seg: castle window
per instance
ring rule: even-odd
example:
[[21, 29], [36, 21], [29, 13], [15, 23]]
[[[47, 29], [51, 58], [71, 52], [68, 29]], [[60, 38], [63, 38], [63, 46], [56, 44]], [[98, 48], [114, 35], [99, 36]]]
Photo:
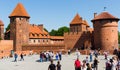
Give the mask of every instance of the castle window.
[[43, 41], [44, 43], [44, 40]]
[[36, 35], [39, 37], [39, 34]]
[[40, 35], [45, 36], [43, 34]]
[[21, 18], [18, 19], [21, 20]]
[[34, 34], [31, 35], [36, 36]]
[[35, 44], [35, 39], [34, 42]]
[[47, 40], [46, 40], [47, 42], [49, 41]]

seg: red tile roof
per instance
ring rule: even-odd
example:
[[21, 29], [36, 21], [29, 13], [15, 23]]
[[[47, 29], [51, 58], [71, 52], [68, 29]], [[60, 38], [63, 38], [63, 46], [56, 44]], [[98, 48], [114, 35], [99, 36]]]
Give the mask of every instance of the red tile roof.
[[98, 20], [109, 19], [113, 19], [120, 20], [118, 18], [112, 15], [107, 12], [102, 12], [102, 13], [96, 16], [92, 21], [92, 22]]
[[0, 21], [0, 26], [4, 26], [3, 22], [2, 21], [1, 19]]
[[76, 14], [76, 15], [73, 20], [72, 20], [70, 24], [83, 24], [87, 26], [89, 26], [89, 25], [86, 20], [82, 20], [82, 18], [78, 15], [80, 14]]
[[23, 5], [20, 3], [19, 2], [13, 11], [10, 15], [9, 17], [19, 16], [26, 17], [30, 17]]
[[44, 29], [42, 30], [36, 25], [30, 25], [29, 30], [29, 37], [32, 38], [49, 38], [49, 36], [48, 31], [47, 33]]
[[76, 15], [73, 20], [72, 20], [70, 24], [80, 24], [82, 21], [81, 16], [80, 18], [79, 14], [76, 14]]
[[87, 21], [85, 20], [83, 20], [85, 25], [89, 27], [89, 25]]

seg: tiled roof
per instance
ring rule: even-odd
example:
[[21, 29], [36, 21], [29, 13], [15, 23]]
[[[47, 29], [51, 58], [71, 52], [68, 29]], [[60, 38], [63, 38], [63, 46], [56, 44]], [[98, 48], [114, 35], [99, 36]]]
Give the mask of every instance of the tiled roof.
[[10, 15], [9, 17], [18, 16], [26, 17], [30, 17], [23, 5], [20, 3], [19, 2], [13, 11]]
[[76, 15], [73, 20], [72, 20], [70, 24], [80, 24], [82, 21], [81, 16], [80, 18], [79, 14], [76, 14]]
[[107, 12], [102, 12], [102, 13], [96, 16], [92, 21], [100, 20], [105, 19], [113, 19], [120, 20], [118, 18], [112, 15]]
[[87, 21], [85, 20], [83, 20], [85, 25], [89, 27], [89, 25]]
[[4, 26], [3, 22], [2, 21], [1, 19], [0, 21], [0, 26]]
[[64, 37], [62, 36], [50, 36], [50, 39], [64, 39]]
[[44, 29], [42, 30], [36, 25], [30, 25], [29, 30], [29, 37], [32, 38], [49, 38], [49, 36], [48, 31], [47, 33]]

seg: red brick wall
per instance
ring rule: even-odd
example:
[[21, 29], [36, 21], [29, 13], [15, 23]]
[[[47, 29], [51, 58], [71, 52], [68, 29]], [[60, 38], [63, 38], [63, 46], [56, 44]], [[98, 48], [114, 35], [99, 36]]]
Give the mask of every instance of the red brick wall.
[[11, 40], [0, 40], [0, 58], [5, 56], [9, 56], [11, 51], [12, 49], [13, 51], [13, 41]]
[[84, 49], [89, 48], [87, 47], [91, 47], [91, 39], [90, 32], [86, 32], [88, 31], [84, 32], [75, 32], [65, 33], [64, 35], [64, 39], [65, 47], [68, 51], [68, 49], [80, 48], [84, 47]]
[[101, 48], [103, 50], [110, 50], [108, 51], [113, 50], [115, 50], [113, 49], [118, 48], [118, 23], [116, 21], [108, 20], [103, 20], [101, 21], [95, 21], [93, 25], [94, 25], [94, 44], [96, 48]]
[[13, 47], [14, 51], [22, 51], [22, 45], [24, 45], [28, 44], [29, 38], [29, 18], [21, 17], [11, 17], [10, 20], [10, 32], [11, 30], [10, 35], [10, 39], [13, 40], [14, 45], [13, 43], [14, 49]]
[[50, 50], [48, 51], [65, 51], [65, 47], [64, 44], [35, 44], [37, 45], [33, 44], [29, 44], [31, 45], [26, 45], [22, 46], [22, 50], [25, 51], [33, 50], [35, 52], [46, 51]]

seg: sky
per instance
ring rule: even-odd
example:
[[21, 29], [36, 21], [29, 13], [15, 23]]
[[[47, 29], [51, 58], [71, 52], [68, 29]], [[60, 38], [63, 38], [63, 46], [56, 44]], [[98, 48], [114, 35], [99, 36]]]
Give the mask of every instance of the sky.
[[[106, 11], [115, 16], [119, 18], [120, 18], [120, 0], [0, 0], [0, 20], [2, 20], [5, 26], [6, 29], [7, 25], [11, 22], [10, 21], [8, 17], [12, 12], [13, 10], [19, 2], [22, 3], [27, 11], [31, 18], [30, 19], [30, 24], [34, 24], [38, 25], [39, 24], [43, 24], [45, 28], [49, 31], [51, 31], [53, 29], [58, 29], [60, 27], [65, 26], [69, 27], [69, 25], [72, 20], [77, 13], [85, 20], [87, 20], [87, 21], [92, 28], [93, 26], [93, 25], [91, 21], [93, 19], [93, 15], [96, 11], [97, 14], [101, 14], [99, 13], [104, 12], [104, 7], [106, 7], [105, 11]], [[120, 20], [119, 22], [119, 26], [118, 28], [120, 32]]]

